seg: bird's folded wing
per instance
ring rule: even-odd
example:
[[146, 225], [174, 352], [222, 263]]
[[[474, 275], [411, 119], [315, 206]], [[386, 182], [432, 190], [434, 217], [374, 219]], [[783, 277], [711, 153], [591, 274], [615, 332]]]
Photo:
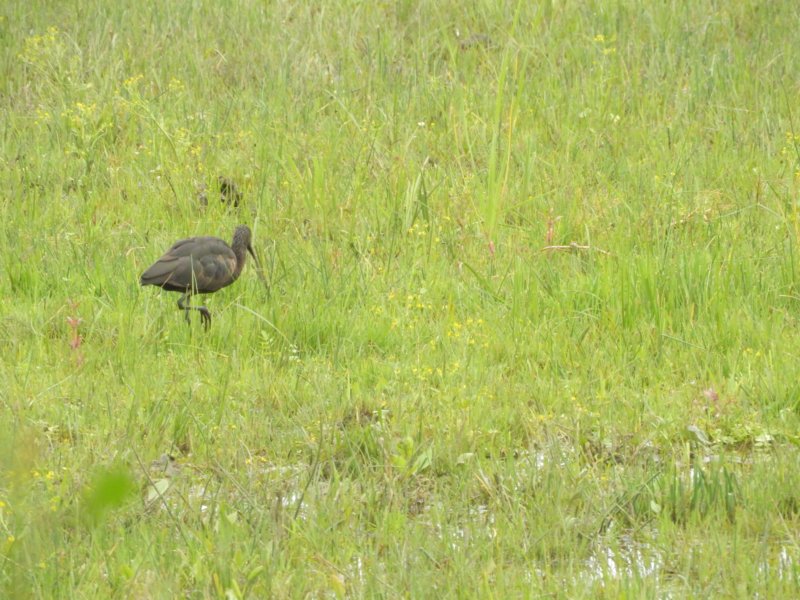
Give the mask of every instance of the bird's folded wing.
[[141, 277], [141, 282], [143, 285], [150, 284], [162, 286], [171, 284], [176, 287], [189, 288], [192, 281], [196, 279], [200, 265], [195, 263], [190, 256], [171, 256], [168, 253], [143, 273]]

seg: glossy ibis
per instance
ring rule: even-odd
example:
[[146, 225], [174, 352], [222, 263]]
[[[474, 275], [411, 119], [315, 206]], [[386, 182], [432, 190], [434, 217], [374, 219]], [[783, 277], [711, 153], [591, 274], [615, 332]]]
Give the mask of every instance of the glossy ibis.
[[251, 231], [247, 226], [241, 225], [236, 228], [231, 245], [216, 237], [194, 237], [178, 241], [157, 261], [142, 274], [140, 281], [142, 286], [154, 285], [168, 291], [183, 292], [177, 304], [180, 310], [184, 310], [187, 322], [189, 322], [189, 310], [196, 310], [200, 312], [202, 322], [206, 329], [211, 325], [211, 314], [205, 306], [190, 307], [191, 295], [212, 293], [231, 284], [239, 277], [245, 262], [248, 251], [259, 264], [251, 245]]

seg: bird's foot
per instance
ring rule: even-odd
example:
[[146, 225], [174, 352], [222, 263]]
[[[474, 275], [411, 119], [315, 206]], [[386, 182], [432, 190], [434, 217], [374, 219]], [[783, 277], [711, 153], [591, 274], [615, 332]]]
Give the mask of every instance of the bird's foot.
[[207, 308], [203, 306], [199, 307], [196, 308], [200, 313], [201, 317], [201, 321], [206, 331], [210, 328], [211, 320], [211, 315]]

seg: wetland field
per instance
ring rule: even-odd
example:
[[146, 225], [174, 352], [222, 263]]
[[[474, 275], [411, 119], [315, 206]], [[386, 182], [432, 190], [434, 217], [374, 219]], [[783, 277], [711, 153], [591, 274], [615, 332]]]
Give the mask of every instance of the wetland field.
[[[800, 4], [792, 0], [602, 1], [269, 0], [157, 2], [7, 0], [0, 13], [0, 598], [800, 598], [800, 27]], [[188, 327], [172, 293], [139, 285], [139, 276], [178, 239], [206, 234], [229, 240], [240, 224], [249, 225], [261, 269], [251, 259], [234, 285], [192, 301], [214, 313], [208, 332], [195, 312]]]

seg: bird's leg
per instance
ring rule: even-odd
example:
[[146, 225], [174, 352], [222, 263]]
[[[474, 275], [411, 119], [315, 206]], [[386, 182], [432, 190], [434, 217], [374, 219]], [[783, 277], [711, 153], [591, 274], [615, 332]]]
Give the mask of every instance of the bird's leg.
[[210, 327], [211, 319], [211, 314], [205, 306], [194, 307], [190, 306], [191, 292], [186, 292], [179, 298], [178, 303], [179, 308], [185, 311], [185, 317], [188, 323], [190, 322], [189, 311], [192, 310], [199, 310], [201, 317], [201, 322], [206, 330]]
[[[178, 300], [178, 305], [179, 309], [185, 311], [185, 316], [187, 323], [190, 323], [189, 311], [193, 308], [189, 304], [191, 296], [191, 293], [187, 292], [182, 295]], [[186, 304], [183, 302], [186, 301]]]

